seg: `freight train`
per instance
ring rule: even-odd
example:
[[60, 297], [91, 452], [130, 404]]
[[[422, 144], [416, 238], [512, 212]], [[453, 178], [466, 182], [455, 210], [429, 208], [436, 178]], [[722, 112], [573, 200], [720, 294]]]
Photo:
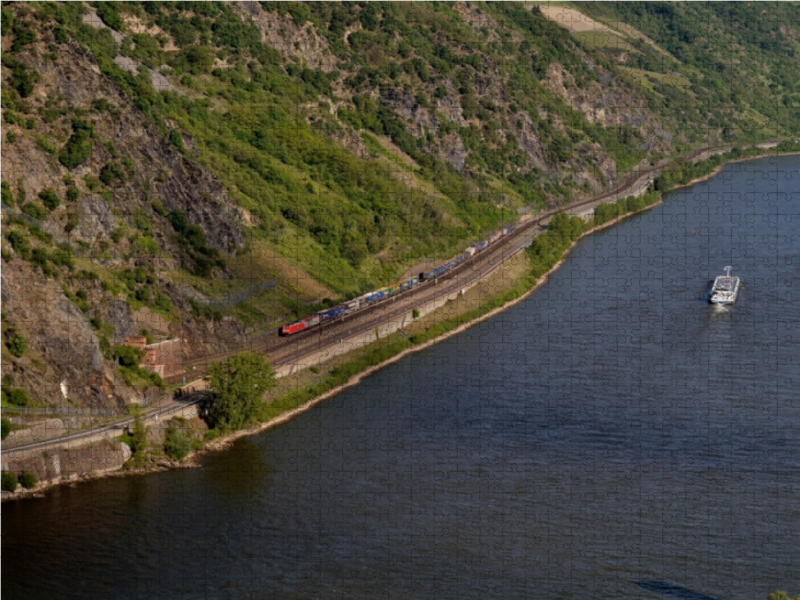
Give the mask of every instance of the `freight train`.
[[282, 326], [279, 330], [279, 335], [288, 336], [307, 330], [317, 325], [356, 311], [424, 283], [435, 279], [482, 251], [502, 237], [511, 233], [516, 227], [512, 224], [499, 229], [491, 234], [485, 239], [469, 247], [454, 258], [418, 275], [368, 293], [331, 308], [316, 313], [304, 319]]

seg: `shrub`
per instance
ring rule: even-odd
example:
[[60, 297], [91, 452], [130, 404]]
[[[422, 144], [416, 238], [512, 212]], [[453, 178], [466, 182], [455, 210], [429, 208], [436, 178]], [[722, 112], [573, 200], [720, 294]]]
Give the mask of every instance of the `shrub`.
[[60, 200], [58, 196], [52, 188], [47, 188], [39, 192], [38, 196], [42, 201], [45, 206], [51, 211], [56, 209], [60, 204]]
[[34, 487], [37, 483], [37, 479], [34, 473], [27, 471], [23, 471], [20, 475], [18, 479], [19, 483], [26, 489], [30, 489]]
[[152, 202], [152, 206], [155, 212], [162, 216], [167, 217], [168, 213], [162, 202], [157, 199]]
[[127, 367], [137, 367], [142, 361], [146, 351], [139, 349], [126, 346], [114, 346], [113, 351], [114, 355], [119, 358], [120, 365]]
[[25, 236], [21, 233], [17, 231], [12, 231], [5, 235], [13, 250], [23, 258], [26, 260], [30, 253], [30, 244]]
[[15, 491], [17, 487], [17, 477], [11, 472], [7, 471], [3, 471], [0, 477], [0, 489], [11, 492]]
[[73, 133], [67, 143], [62, 149], [59, 154], [59, 161], [68, 169], [73, 169], [87, 160], [90, 156], [93, 144], [94, 130], [92, 124], [75, 117], [72, 122]]
[[98, 2], [97, 11], [98, 17], [109, 27], [118, 31], [123, 31], [124, 27], [124, 22], [121, 17], [117, 5], [113, 2]]
[[186, 215], [183, 211], [179, 209], [175, 209], [168, 214], [168, 218], [176, 232], [183, 234], [188, 229], [189, 225]]
[[20, 206], [24, 204], [26, 200], [26, 193], [25, 188], [23, 184], [23, 179], [24, 178], [20, 177], [17, 182], [17, 202]]
[[26, 406], [30, 403], [30, 398], [26, 390], [19, 388], [9, 388], [6, 393], [6, 398], [8, 403], [17, 406]]
[[56, 265], [59, 266], [66, 267], [70, 270], [74, 269], [73, 251], [72, 247], [67, 243], [59, 244], [59, 248], [48, 258]]
[[66, 197], [68, 201], [73, 202], [77, 200], [80, 196], [79, 190], [75, 187], [69, 187], [66, 193]]
[[184, 146], [182, 137], [179, 131], [174, 129], [169, 132], [169, 140], [172, 145], [181, 153], [185, 152], [185, 148]]
[[95, 191], [100, 186], [100, 182], [95, 178], [87, 175], [83, 179], [85, 184], [90, 191]]
[[42, 220], [46, 218], [47, 213], [43, 207], [33, 202], [27, 202], [22, 208], [22, 212], [38, 220]]
[[164, 389], [164, 382], [161, 376], [154, 371], [149, 373], [149, 378], [153, 385], [160, 389]]
[[130, 176], [136, 175], [136, 169], [134, 161], [128, 156], [122, 158], [122, 162], [126, 170]]
[[167, 428], [164, 446], [164, 451], [166, 455], [174, 460], [179, 461], [186, 457], [191, 448], [191, 440], [184, 431], [173, 426]]
[[15, 204], [13, 193], [9, 183], [3, 180], [2, 185], [2, 189], [0, 197], [2, 199], [2, 203], [8, 206], [14, 206]]
[[34, 248], [31, 257], [31, 262], [36, 265], [42, 268], [43, 271], [47, 272], [48, 268], [48, 257], [47, 253], [44, 249], [40, 248]]
[[108, 186], [119, 183], [124, 183], [126, 176], [125, 170], [119, 162], [108, 162], [101, 170], [99, 176], [102, 183]]
[[4, 53], [3, 60], [3, 66], [8, 67], [11, 71], [11, 77], [9, 81], [10, 86], [16, 90], [22, 98], [26, 98], [31, 95], [37, 82], [41, 80], [39, 73], [28, 68], [14, 59], [6, 53]]
[[52, 155], [57, 155], [59, 151], [58, 146], [45, 136], [40, 135], [35, 137], [35, 142], [37, 146], [46, 152]]
[[171, 312], [174, 308], [169, 296], [166, 295], [157, 290], [156, 289], [155, 302], [155, 306], [160, 309], [166, 312]]
[[117, 243], [124, 237], [125, 233], [125, 227], [119, 227], [111, 232], [110, 237], [113, 242]]
[[66, 29], [58, 25], [54, 30], [54, 36], [57, 42], [61, 43], [65, 43], [69, 40], [69, 36]]
[[24, 354], [27, 348], [27, 344], [26, 339], [23, 334], [17, 332], [10, 336], [6, 344], [12, 355], [19, 358]]
[[152, 227], [145, 211], [141, 207], [137, 207], [132, 210], [129, 220], [131, 224], [138, 229], [142, 231], [147, 235], [152, 234]]
[[64, 230], [67, 234], [74, 230], [77, 226], [79, 221], [79, 216], [75, 213], [69, 213], [67, 218], [67, 222], [65, 225]]
[[11, 422], [5, 418], [1, 418], [2, 433], [0, 439], [5, 440], [11, 432], [12, 428]]

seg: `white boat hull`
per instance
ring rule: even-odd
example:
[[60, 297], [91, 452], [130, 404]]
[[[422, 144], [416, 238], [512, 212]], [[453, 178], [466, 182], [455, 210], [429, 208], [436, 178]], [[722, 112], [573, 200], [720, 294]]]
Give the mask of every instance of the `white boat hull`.
[[719, 305], [728, 305], [732, 304], [736, 301], [740, 287], [741, 282], [739, 277], [731, 276], [732, 267], [726, 267], [726, 275], [718, 276], [715, 280], [709, 295], [709, 303]]

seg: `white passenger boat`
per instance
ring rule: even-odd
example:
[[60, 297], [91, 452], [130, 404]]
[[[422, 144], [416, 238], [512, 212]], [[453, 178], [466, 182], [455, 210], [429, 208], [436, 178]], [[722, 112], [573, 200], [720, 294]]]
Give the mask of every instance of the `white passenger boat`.
[[731, 276], [732, 268], [730, 265], [725, 268], [726, 275], [722, 275], [717, 277], [714, 282], [709, 297], [709, 302], [713, 304], [726, 305], [733, 304], [737, 298], [740, 286], [740, 278]]

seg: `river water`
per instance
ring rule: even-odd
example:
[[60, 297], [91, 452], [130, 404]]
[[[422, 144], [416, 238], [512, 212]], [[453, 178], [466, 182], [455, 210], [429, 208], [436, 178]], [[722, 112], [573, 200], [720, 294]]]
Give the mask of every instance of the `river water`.
[[[800, 289], [800, 158], [785, 157], [730, 165], [711, 181], [671, 194], [661, 206], [581, 241], [560, 270], [534, 295], [506, 312], [434, 347], [401, 360], [281, 428], [238, 441], [231, 450], [206, 457], [203, 468], [92, 482], [48, 492], [47, 497], [3, 504], [2, 528], [3, 598], [249, 598], [595, 598], [764, 599], [774, 588], [800, 594], [800, 368]], [[712, 308], [705, 300], [710, 281], [730, 264], [745, 286], [733, 308]]]

